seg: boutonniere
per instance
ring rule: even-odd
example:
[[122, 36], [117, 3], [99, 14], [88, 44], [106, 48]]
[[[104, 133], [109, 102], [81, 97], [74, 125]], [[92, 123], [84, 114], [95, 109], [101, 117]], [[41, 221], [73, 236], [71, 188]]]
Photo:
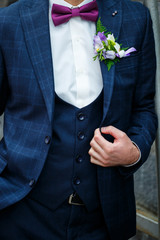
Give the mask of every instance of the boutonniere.
[[94, 49], [96, 56], [95, 55], [93, 59], [96, 60], [97, 58], [98, 57], [100, 61], [104, 61], [104, 62], [107, 66], [109, 71], [112, 66], [116, 63], [120, 61], [121, 58], [130, 56], [131, 53], [136, 51], [137, 50], [133, 47], [129, 48], [123, 48], [121, 44], [117, 43], [115, 38], [113, 34], [111, 32], [107, 32], [107, 29], [103, 26], [100, 17], [97, 22], [97, 31], [95, 36], [94, 37]]

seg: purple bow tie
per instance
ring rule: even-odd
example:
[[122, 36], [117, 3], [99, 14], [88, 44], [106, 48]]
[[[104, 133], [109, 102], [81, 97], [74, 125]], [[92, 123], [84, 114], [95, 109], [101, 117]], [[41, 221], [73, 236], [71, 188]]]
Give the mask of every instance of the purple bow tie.
[[54, 23], [55, 26], [57, 26], [63, 23], [67, 22], [73, 17], [79, 16], [83, 19], [85, 20], [92, 21], [96, 22], [96, 21], [98, 17], [98, 7], [96, 1], [97, 0], [95, 0], [91, 2], [82, 6], [82, 7], [70, 9], [70, 8], [61, 5], [55, 4], [53, 4], [52, 9], [52, 19]]

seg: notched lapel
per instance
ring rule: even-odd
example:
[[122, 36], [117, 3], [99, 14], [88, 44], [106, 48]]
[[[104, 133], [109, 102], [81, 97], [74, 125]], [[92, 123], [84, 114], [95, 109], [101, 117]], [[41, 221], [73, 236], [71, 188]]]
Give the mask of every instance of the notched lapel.
[[[122, 20], [122, 5], [121, 1], [113, 0], [103, 0], [105, 1], [98, 0], [97, 3], [98, 3], [99, 11], [99, 16], [101, 19], [102, 23], [106, 28], [109, 32], [113, 33], [118, 43], [118, 40], [121, 28]], [[104, 90], [103, 110], [103, 117], [101, 125], [103, 125], [103, 122], [106, 117], [109, 107], [112, 95], [114, 85], [115, 71], [115, 65], [111, 67], [110, 71], [108, 73], [107, 66], [103, 63], [105, 62], [101, 62], [101, 69], [103, 78]], [[116, 10], [117, 14], [114, 15], [114, 14]]]
[[49, 30], [48, 3], [49, 1], [40, 0], [36, 0], [32, 1], [32, 5], [27, 3], [23, 3], [20, 8], [20, 15], [24, 32], [25, 39], [28, 51], [35, 73], [39, 83], [40, 88], [42, 92], [47, 109], [50, 122], [52, 120], [54, 100], [54, 94], [53, 73], [53, 69], [51, 52], [50, 37]]

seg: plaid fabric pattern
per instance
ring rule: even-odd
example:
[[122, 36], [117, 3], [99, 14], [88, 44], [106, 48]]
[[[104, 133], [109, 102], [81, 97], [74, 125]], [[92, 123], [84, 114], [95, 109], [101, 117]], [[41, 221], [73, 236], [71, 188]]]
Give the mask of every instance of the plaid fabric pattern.
[[[52, 137], [52, 127], [54, 108], [54, 83], [49, 33], [48, 16], [48, 0], [21, 0], [7, 8], [0, 10], [0, 114], [5, 113], [4, 137], [0, 143], [0, 210], [22, 199], [31, 189], [33, 185], [32, 183], [38, 179], [48, 154], [49, 144], [44, 143], [46, 136]], [[118, 42], [123, 44], [124, 47], [135, 47], [138, 51], [130, 57], [122, 59], [108, 72], [106, 66], [101, 62], [101, 66], [104, 84], [104, 97], [102, 126], [112, 125], [126, 132], [129, 136], [140, 148], [142, 155], [140, 162], [135, 166], [128, 168], [119, 167], [115, 168], [106, 168], [98, 167], [98, 179], [100, 199], [106, 222], [112, 240], [125, 240], [135, 234], [135, 203], [133, 187], [133, 173], [147, 160], [151, 145], [155, 137], [157, 125], [157, 121], [154, 109], [154, 105], [155, 83], [154, 85], [156, 63], [155, 63], [154, 40], [152, 30], [152, 25], [149, 12], [146, 8], [139, 3], [132, 2], [128, 0], [97, 0], [99, 8], [99, 15], [107, 30], [112, 32], [118, 38]], [[114, 18], [112, 14], [116, 9], [118, 13]]]

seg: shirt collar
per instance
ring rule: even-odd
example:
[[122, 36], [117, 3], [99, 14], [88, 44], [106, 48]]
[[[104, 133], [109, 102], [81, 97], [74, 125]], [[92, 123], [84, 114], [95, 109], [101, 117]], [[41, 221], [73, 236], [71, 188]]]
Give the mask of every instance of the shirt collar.
[[[51, 9], [53, 4], [57, 4], [71, 8], [74, 7], [72, 5], [67, 2], [63, 0], [49, 0], [49, 4]], [[80, 7], [94, 0], [85, 0], [76, 7]]]

